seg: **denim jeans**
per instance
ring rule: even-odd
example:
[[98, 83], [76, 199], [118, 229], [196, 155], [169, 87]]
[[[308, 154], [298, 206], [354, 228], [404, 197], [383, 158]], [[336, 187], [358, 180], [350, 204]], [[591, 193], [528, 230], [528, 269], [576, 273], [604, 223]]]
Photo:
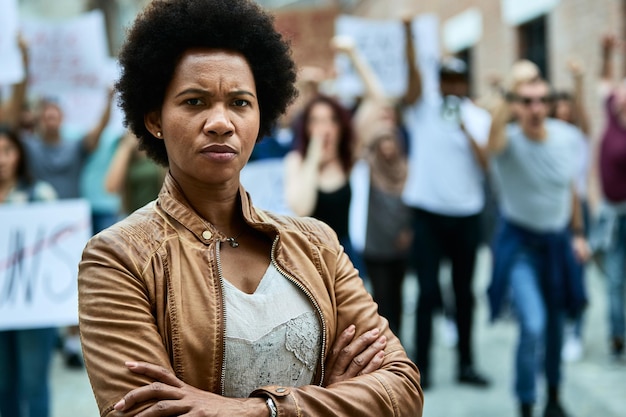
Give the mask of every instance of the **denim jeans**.
[[57, 336], [57, 328], [44, 328], [38, 329], [0, 331], [0, 416], [5, 417], [50, 417], [49, 371], [52, 354]]
[[544, 260], [540, 248], [527, 248], [517, 256], [511, 269], [510, 280], [511, 299], [519, 322], [519, 338], [515, 362], [516, 373], [515, 378], [515, 391], [520, 403], [530, 404], [536, 402], [536, 387], [537, 375], [543, 368], [548, 386], [555, 387], [559, 385], [561, 377], [561, 350], [565, 315], [563, 311], [549, 307], [545, 302], [545, 280], [542, 276], [541, 270], [545, 270]]
[[614, 338], [624, 338], [626, 332], [625, 319], [625, 309], [624, 296], [626, 280], [626, 214], [621, 214], [617, 218], [615, 229], [611, 245], [606, 248], [604, 255], [604, 266], [607, 277], [607, 284], [610, 331], [610, 336]]

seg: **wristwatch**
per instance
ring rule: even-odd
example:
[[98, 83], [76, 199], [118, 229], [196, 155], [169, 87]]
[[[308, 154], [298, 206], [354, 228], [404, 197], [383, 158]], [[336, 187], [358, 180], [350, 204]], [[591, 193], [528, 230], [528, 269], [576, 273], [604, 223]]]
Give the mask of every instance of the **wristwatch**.
[[277, 417], [278, 415], [277, 408], [274, 401], [271, 397], [267, 397], [266, 401], [266, 405], [267, 405], [270, 412], [270, 417]]

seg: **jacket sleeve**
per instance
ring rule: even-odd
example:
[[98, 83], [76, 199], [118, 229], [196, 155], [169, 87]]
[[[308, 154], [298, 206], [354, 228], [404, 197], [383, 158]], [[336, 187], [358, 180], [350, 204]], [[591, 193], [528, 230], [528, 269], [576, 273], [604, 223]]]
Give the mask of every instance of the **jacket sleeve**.
[[[323, 230], [325, 234], [333, 236], [331, 241], [312, 242], [313, 246], [317, 246], [321, 254], [321, 279], [325, 280], [327, 301], [321, 294], [318, 298], [326, 321], [327, 331], [326, 354], [330, 349], [338, 333], [351, 324], [356, 324], [357, 335], [377, 327], [388, 340], [383, 364], [379, 370], [328, 386], [307, 385], [300, 387], [282, 387], [276, 386], [264, 387], [254, 392], [252, 396], [271, 396], [276, 402], [279, 415], [287, 417], [306, 416], [361, 416], [418, 417], [422, 415], [423, 405], [423, 394], [420, 384], [419, 372], [413, 362], [409, 360], [399, 340], [390, 330], [386, 319], [378, 315], [377, 306], [368, 292], [352, 263], [342, 249], [331, 230]], [[323, 229], [328, 227], [322, 224]]]
[[[125, 361], [144, 361], [156, 364], [171, 370], [165, 344], [157, 329], [155, 315], [159, 313], [149, 295], [159, 290], [147, 287], [154, 284], [144, 278], [151, 272], [142, 270], [141, 262], [131, 255], [132, 239], [124, 238], [118, 229], [106, 231], [92, 238], [84, 250], [78, 273], [79, 301], [79, 323], [85, 364], [101, 415], [106, 416], [118, 415], [113, 406], [129, 391], [152, 382], [149, 378], [133, 373], [126, 368]], [[150, 404], [144, 404], [130, 411], [137, 412]]]

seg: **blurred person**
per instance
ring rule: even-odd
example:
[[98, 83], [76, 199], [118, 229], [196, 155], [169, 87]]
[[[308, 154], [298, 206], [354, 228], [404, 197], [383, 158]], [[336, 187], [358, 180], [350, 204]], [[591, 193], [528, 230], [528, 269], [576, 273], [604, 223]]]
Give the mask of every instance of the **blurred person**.
[[356, 48], [353, 40], [348, 37], [335, 37], [332, 41], [333, 50], [348, 56], [364, 84], [365, 91], [353, 118], [356, 136], [357, 160], [351, 174], [351, 185], [354, 192], [350, 214], [352, 244], [362, 254], [374, 299], [378, 304], [380, 314], [388, 319], [393, 332], [399, 335], [401, 327], [403, 296], [402, 290], [407, 267], [408, 250], [412, 239], [411, 212], [401, 199], [407, 172], [407, 156], [402, 144], [404, 140], [396, 115], [393, 100], [385, 94], [378, 78]]
[[[583, 98], [584, 90], [584, 70], [581, 63], [574, 59], [571, 59], [566, 63], [573, 80], [574, 86], [572, 91], [562, 90], [553, 93], [553, 102], [551, 117], [567, 122], [580, 129], [581, 134], [576, 137], [579, 141], [578, 169], [575, 184], [575, 190], [581, 206], [582, 212], [584, 235], [588, 236], [590, 218], [588, 196], [588, 184], [590, 173], [591, 150], [590, 145], [590, 129], [588, 117]], [[583, 329], [583, 311], [580, 316], [567, 323], [565, 330], [565, 336], [562, 355], [565, 361], [577, 361], [582, 357], [584, 349], [582, 337]], [[577, 264], [584, 279], [585, 269], [585, 264]]]
[[603, 57], [601, 78], [599, 87], [605, 103], [606, 126], [602, 135], [599, 150], [599, 174], [603, 198], [603, 202], [600, 214], [602, 223], [607, 227], [602, 227], [603, 232], [601, 249], [603, 256], [603, 268], [607, 278], [608, 315], [610, 346], [611, 355], [616, 359], [623, 358], [626, 332], [625, 307], [624, 298], [626, 282], [626, 77], [615, 81], [613, 70], [612, 61], [615, 48], [619, 46], [624, 48], [624, 43], [619, 41], [612, 35], [606, 35], [602, 42]]
[[[104, 110], [97, 123], [81, 140], [70, 140], [63, 137], [62, 132], [63, 113], [61, 107], [56, 102], [49, 100], [43, 100], [40, 106], [37, 130], [35, 134], [23, 137], [22, 139], [29, 163], [29, 168], [35, 178], [46, 182], [53, 186], [59, 199], [80, 198], [80, 181], [82, 172], [88, 156], [97, 149], [103, 131], [109, 121], [114, 91], [110, 89]], [[72, 368], [82, 368], [82, 363], [80, 348], [79, 330], [77, 326], [72, 326], [65, 329], [62, 349], [66, 365]]]
[[416, 362], [422, 374], [422, 386], [428, 387], [431, 382], [431, 356], [433, 317], [443, 304], [439, 273], [442, 260], [449, 259], [452, 267], [451, 278], [454, 295], [454, 317], [458, 333], [456, 375], [458, 382], [478, 387], [489, 386], [489, 380], [476, 369], [472, 347], [474, 302], [473, 279], [477, 253], [481, 239], [481, 215], [485, 200], [483, 184], [486, 161], [484, 146], [487, 142], [490, 122], [490, 114], [472, 103], [467, 96], [468, 90], [467, 65], [462, 60], [450, 57], [441, 61], [439, 70], [441, 95], [434, 98], [422, 97], [421, 76], [416, 62], [410, 21], [405, 21], [406, 49], [409, 73], [409, 85], [405, 99], [404, 118], [410, 138], [408, 174], [403, 193], [404, 202], [413, 210], [414, 234], [413, 255], [419, 286], [415, 336]]
[[147, 156], [145, 150], [139, 149], [139, 143], [136, 137], [128, 131], [123, 137], [120, 142], [106, 174], [105, 181], [105, 188], [109, 193], [118, 194], [122, 197], [122, 214], [123, 218], [156, 199], [162, 186], [166, 171]]
[[520, 405], [520, 416], [525, 417], [532, 416], [536, 395], [537, 370], [544, 370], [548, 394], [543, 417], [562, 417], [567, 415], [560, 402], [562, 340], [565, 314], [576, 317], [585, 305], [586, 297], [580, 269], [576, 264], [585, 261], [590, 255], [582, 228], [582, 218], [574, 185], [578, 168], [580, 131], [570, 124], [547, 117], [551, 105], [549, 84], [539, 78], [532, 76], [513, 84], [513, 89], [495, 112], [487, 149], [497, 186], [501, 219], [492, 247], [494, 265], [488, 291], [492, 321], [501, 314], [503, 301], [510, 297], [519, 325], [519, 337], [515, 358], [515, 393]]
[[366, 416], [421, 416], [423, 401], [418, 371], [381, 315], [331, 228], [316, 219], [282, 216], [254, 207], [239, 178], [257, 141], [264, 136], [295, 95], [295, 67], [288, 45], [274, 28], [272, 18], [253, 0], [155, 0], [137, 17], [120, 52], [122, 75], [117, 85], [127, 125], [151, 158], [170, 169], [157, 200], [92, 238], [85, 249], [79, 268], [79, 315], [86, 368], [102, 416], [124, 415], [161, 416], [192, 415], [281, 417], [307, 415]]
[[[0, 414], [4, 417], [50, 417], [50, 366], [57, 334], [56, 328], [33, 328], [29, 329], [0, 330]], [[5, 125], [0, 125], [0, 205], [9, 204], [27, 204], [31, 202], [51, 201], [56, 199], [56, 194], [53, 188], [47, 183], [33, 179], [28, 169], [27, 156], [16, 131]]]
[[345, 251], [358, 269], [364, 271], [360, 257], [353, 248], [349, 234], [349, 216], [352, 193], [350, 181], [350, 172], [356, 160], [356, 149], [352, 123], [350, 113], [334, 98], [319, 93], [304, 105], [296, 132], [296, 144], [294, 149], [285, 156], [285, 198], [288, 205], [295, 215], [313, 217], [326, 223], [335, 231]]

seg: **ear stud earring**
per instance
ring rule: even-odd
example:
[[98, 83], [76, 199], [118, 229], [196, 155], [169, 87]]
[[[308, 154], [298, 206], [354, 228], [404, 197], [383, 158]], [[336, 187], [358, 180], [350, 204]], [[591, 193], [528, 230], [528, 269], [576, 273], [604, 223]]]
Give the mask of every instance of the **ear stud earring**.
[[159, 130], [157, 133], [157, 137], [159, 137], [159, 139], [162, 135], [162, 134]]

